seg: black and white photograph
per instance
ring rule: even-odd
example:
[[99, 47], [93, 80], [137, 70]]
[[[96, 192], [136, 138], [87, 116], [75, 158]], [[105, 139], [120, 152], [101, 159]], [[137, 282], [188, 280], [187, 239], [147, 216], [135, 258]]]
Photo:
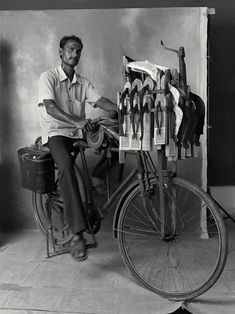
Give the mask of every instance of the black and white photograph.
[[0, 4], [0, 233], [0, 314], [22, 314], [57, 313], [70, 314], [221, 314], [234, 312], [235, 274], [235, 177], [234, 122], [235, 118], [234, 93], [234, 46], [233, 33], [235, 6], [230, 0], [229, 7], [217, 0], [138, 1], [73, 0], [63, 1], [12, 0]]

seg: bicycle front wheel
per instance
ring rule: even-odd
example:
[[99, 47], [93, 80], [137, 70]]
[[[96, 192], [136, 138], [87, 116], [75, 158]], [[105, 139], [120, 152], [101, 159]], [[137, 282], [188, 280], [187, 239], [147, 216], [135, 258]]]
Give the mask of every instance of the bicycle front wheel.
[[151, 180], [152, 191], [142, 197], [138, 186], [128, 195], [123, 205], [119, 218], [117, 231], [119, 246], [124, 263], [138, 282], [146, 288], [168, 299], [180, 301], [195, 298], [209, 289], [219, 277], [225, 265], [227, 254], [227, 235], [223, 220], [215, 204], [209, 196], [197, 186], [182, 179], [176, 178], [165, 178], [163, 190], [164, 200], [164, 214], [161, 215], [159, 195], [159, 184], [156, 179]]

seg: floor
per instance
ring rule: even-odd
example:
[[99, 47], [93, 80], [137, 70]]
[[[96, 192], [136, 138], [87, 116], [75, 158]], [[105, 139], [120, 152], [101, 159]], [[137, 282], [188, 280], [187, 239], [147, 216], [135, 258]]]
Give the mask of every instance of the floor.
[[164, 300], [159, 301], [159, 297], [137, 285], [129, 276], [121, 260], [116, 242], [109, 233], [101, 233], [98, 237], [99, 244], [98, 248], [89, 250], [89, 258], [84, 262], [77, 262], [71, 259], [69, 254], [60, 255], [47, 259], [46, 254], [45, 237], [38, 231], [26, 231], [13, 234], [1, 234], [2, 243], [0, 254], [0, 314], [18, 313], [17, 314], [61, 313], [106, 314], [130, 314], [171, 313], [181, 306], [177, 303]]
[[[215, 309], [219, 308], [221, 301], [217, 304], [217, 298], [213, 299], [214, 295], [218, 296], [223, 295], [227, 298], [228, 304], [234, 305], [233, 298], [235, 288], [233, 284], [231, 299], [227, 290], [228, 280], [233, 272], [233, 263], [231, 258], [235, 258], [235, 247], [230, 248], [230, 259], [228, 265], [223, 274], [225, 274], [218, 285], [210, 292], [187, 307], [189, 311], [181, 309], [182, 302], [172, 302], [164, 299], [138, 285], [130, 276], [123, 264], [119, 253], [117, 241], [113, 237], [111, 219], [109, 215], [103, 222], [101, 230], [97, 235], [98, 247], [94, 249], [90, 249], [88, 259], [83, 262], [77, 262], [72, 259], [69, 254], [58, 255], [51, 258], [46, 258], [46, 245], [45, 236], [38, 230], [23, 230], [9, 234], [5, 233], [1, 234], [0, 253], [0, 314], [45, 314], [60, 313], [67, 314], [71, 313], [90, 314], [166, 314], [171, 313], [184, 314], [189, 313], [202, 314], [211, 313], [210, 308], [214, 314], [229, 313], [223, 310], [217, 312]], [[235, 229], [233, 224], [229, 222], [230, 230]], [[198, 308], [201, 300], [203, 306]]]
[[118, 244], [112, 233], [113, 210], [109, 210], [107, 215], [102, 223], [101, 229], [97, 235], [98, 247], [89, 250], [89, 255], [87, 260], [83, 262], [77, 262], [72, 259], [69, 254], [65, 254], [47, 258], [45, 235], [37, 229], [31, 230], [21, 230], [14, 233], [2, 233], [0, 237], [0, 314], [44, 314], [61, 313], [66, 314], [70, 313], [91, 314], [151, 314], [174, 313], [189, 313], [185, 310], [181, 310], [181, 303], [168, 301], [141, 287], [134, 281], [123, 264], [119, 253]]

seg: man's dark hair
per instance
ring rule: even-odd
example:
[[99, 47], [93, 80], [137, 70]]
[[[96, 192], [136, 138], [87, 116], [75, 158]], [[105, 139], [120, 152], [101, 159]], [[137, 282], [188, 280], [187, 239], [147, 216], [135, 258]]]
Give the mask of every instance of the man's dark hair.
[[67, 42], [71, 40], [76, 41], [80, 44], [83, 49], [83, 44], [81, 39], [77, 36], [73, 35], [69, 36], [64, 36], [60, 41], [59, 45], [61, 49], [63, 49]]

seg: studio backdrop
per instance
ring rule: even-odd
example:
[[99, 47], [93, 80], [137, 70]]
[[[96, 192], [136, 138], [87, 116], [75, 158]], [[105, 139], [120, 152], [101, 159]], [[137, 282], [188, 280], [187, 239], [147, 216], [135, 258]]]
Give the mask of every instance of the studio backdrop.
[[[32, 211], [31, 192], [21, 189], [17, 151], [21, 147], [31, 145], [40, 133], [40, 128], [38, 122], [37, 99], [38, 95], [37, 84], [40, 73], [60, 64], [58, 49], [59, 41], [64, 35], [77, 35], [81, 37], [84, 45], [78, 71], [84, 76], [90, 79], [101, 95], [107, 97], [116, 102], [117, 91], [123, 90], [122, 69], [122, 56], [126, 55], [136, 60], [141, 61], [147, 60], [153, 63], [173, 68], [178, 68], [178, 59], [176, 54], [162, 49], [161, 40], [168, 46], [177, 49], [181, 46], [185, 47], [187, 72], [187, 79], [192, 91], [200, 96], [207, 104], [207, 8], [151, 8], [147, 9], [60, 10], [52, 11], [0, 11], [0, 61], [1, 65], [0, 86], [0, 160], [1, 177], [0, 216], [1, 228], [18, 227], [34, 227]], [[179, 161], [179, 175], [206, 188], [207, 180], [206, 176], [207, 168], [206, 133], [204, 127], [204, 134], [201, 140], [201, 150], [198, 158]], [[95, 109], [87, 110], [90, 117], [98, 115]]]

